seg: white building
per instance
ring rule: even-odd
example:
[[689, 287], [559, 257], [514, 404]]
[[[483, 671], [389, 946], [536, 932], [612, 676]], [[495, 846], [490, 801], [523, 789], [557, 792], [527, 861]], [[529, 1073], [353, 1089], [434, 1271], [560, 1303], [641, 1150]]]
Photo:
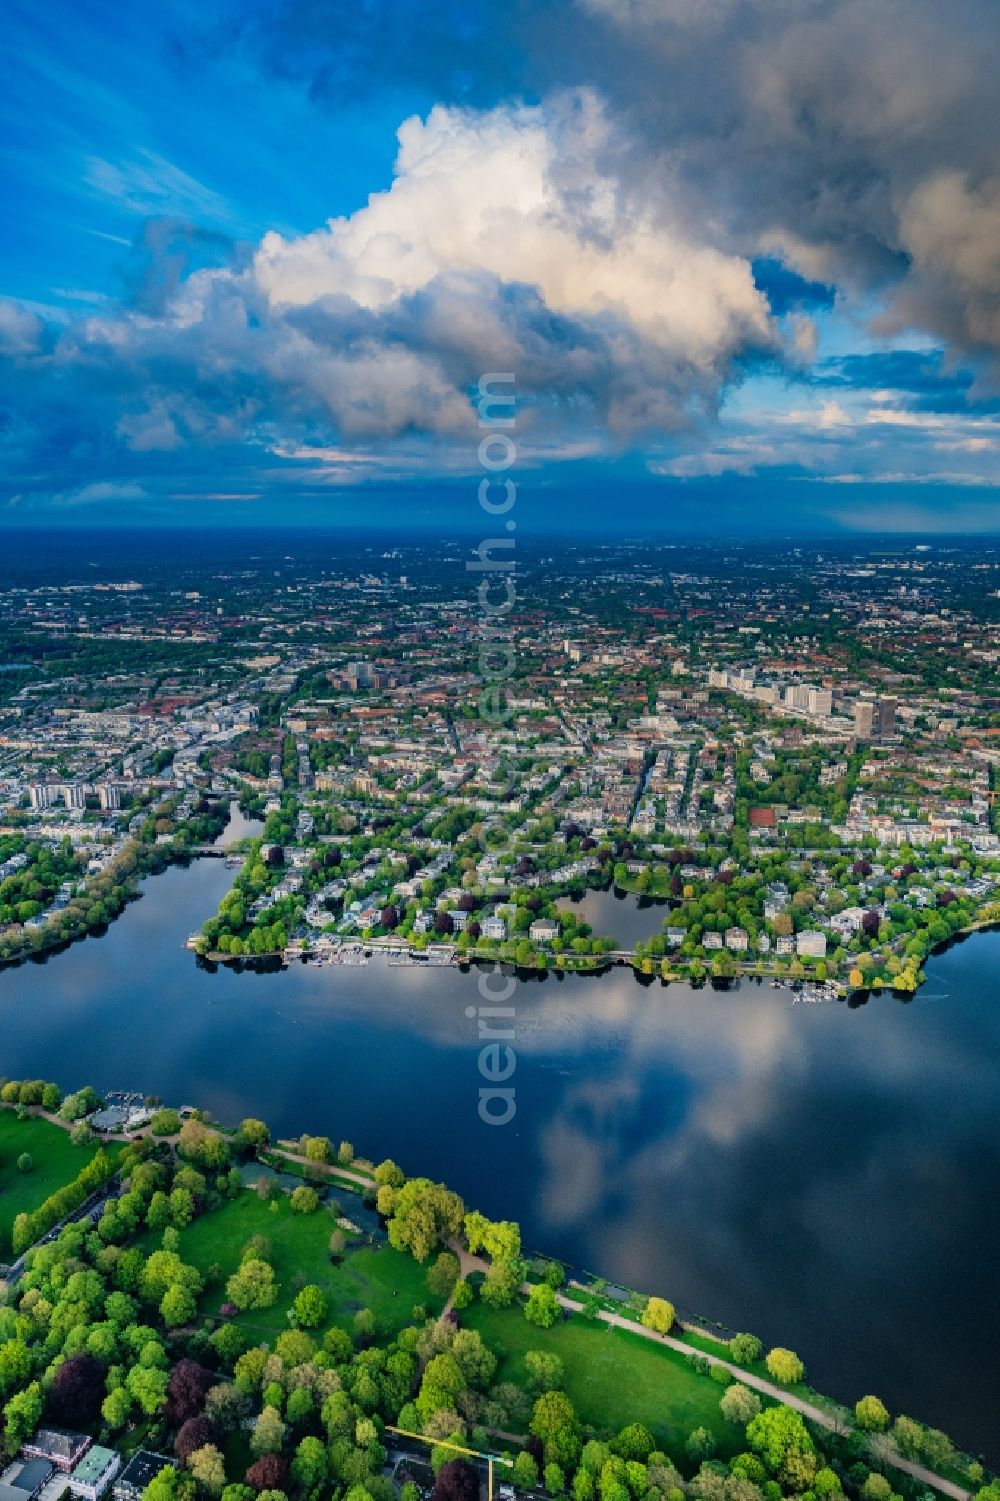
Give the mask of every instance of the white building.
[[95, 1443], [88, 1451], [69, 1476], [69, 1488], [72, 1495], [84, 1501], [99, 1501], [122, 1466], [121, 1456], [116, 1452]]

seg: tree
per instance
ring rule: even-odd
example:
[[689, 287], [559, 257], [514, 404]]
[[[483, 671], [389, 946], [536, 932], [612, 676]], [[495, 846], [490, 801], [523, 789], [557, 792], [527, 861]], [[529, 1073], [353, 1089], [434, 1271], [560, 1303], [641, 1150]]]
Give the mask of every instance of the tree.
[[305, 1215], [314, 1213], [319, 1208], [319, 1197], [315, 1189], [305, 1185], [301, 1185], [293, 1190], [290, 1196], [290, 1207], [293, 1212]]
[[204, 1414], [188, 1418], [179, 1429], [174, 1442], [174, 1450], [181, 1462], [187, 1462], [191, 1454], [207, 1445], [215, 1444], [218, 1434], [212, 1422]]
[[184, 1264], [176, 1252], [161, 1250], [152, 1253], [147, 1259], [141, 1273], [141, 1295], [151, 1303], [159, 1303], [169, 1287], [175, 1284], [185, 1286], [197, 1295], [202, 1289], [202, 1279], [196, 1268]]
[[35, 1430], [41, 1418], [44, 1407], [44, 1398], [40, 1384], [35, 1380], [22, 1390], [14, 1394], [3, 1408], [3, 1441], [9, 1453], [13, 1454]]
[[720, 1409], [724, 1418], [729, 1422], [744, 1428], [761, 1411], [761, 1402], [756, 1393], [737, 1381], [727, 1389], [720, 1400]]
[[191, 1477], [179, 1471], [172, 1465], [165, 1465], [153, 1478], [147, 1486], [142, 1501], [191, 1501], [193, 1494], [193, 1482]]
[[173, 1284], [167, 1289], [159, 1306], [159, 1311], [167, 1328], [175, 1328], [188, 1324], [194, 1319], [197, 1309], [197, 1299], [190, 1289], [180, 1284]]
[[466, 1378], [454, 1356], [449, 1352], [444, 1352], [431, 1358], [426, 1365], [415, 1405], [424, 1424], [437, 1412], [454, 1410], [457, 1398], [466, 1388]]
[[746, 1333], [737, 1333], [729, 1342], [728, 1348], [733, 1360], [742, 1365], [749, 1365], [758, 1361], [762, 1353], [762, 1345], [760, 1340], [754, 1335]]
[[326, 1320], [328, 1313], [327, 1300], [319, 1287], [313, 1284], [308, 1284], [299, 1291], [293, 1302], [290, 1317], [296, 1326], [303, 1329], [316, 1328]]
[[685, 1451], [693, 1461], [700, 1462], [710, 1458], [715, 1451], [716, 1444], [714, 1436], [709, 1429], [699, 1426], [692, 1430], [685, 1443]]
[[307, 1435], [299, 1442], [291, 1467], [291, 1476], [294, 1482], [306, 1492], [326, 1481], [329, 1469], [326, 1449], [321, 1440], [311, 1435]]
[[563, 1494], [565, 1487], [565, 1478], [563, 1470], [557, 1463], [547, 1463], [544, 1470], [544, 1479], [545, 1487], [550, 1496], [557, 1496]]
[[622, 1459], [628, 1461], [638, 1461], [645, 1463], [656, 1444], [650, 1431], [642, 1423], [632, 1423], [621, 1429], [610, 1445], [611, 1451]]
[[190, 1190], [182, 1186], [175, 1186], [169, 1197], [171, 1220], [173, 1226], [178, 1229], [182, 1229], [190, 1224], [195, 1214], [195, 1205], [194, 1198]]
[[227, 1165], [229, 1158], [229, 1145], [225, 1138], [215, 1131], [211, 1130], [200, 1121], [192, 1119], [184, 1122], [180, 1130], [177, 1149], [180, 1156], [202, 1167], [217, 1170]]
[[554, 1290], [546, 1284], [531, 1286], [523, 1314], [527, 1321], [541, 1328], [551, 1328], [560, 1317], [560, 1306]]
[[124, 1387], [118, 1386], [111, 1390], [101, 1405], [101, 1416], [110, 1429], [115, 1430], [123, 1428], [128, 1420], [131, 1407], [131, 1400]]
[[510, 1475], [514, 1486], [518, 1491], [525, 1491], [533, 1489], [538, 1483], [538, 1466], [533, 1456], [526, 1450], [522, 1450], [516, 1455]]
[[547, 1351], [529, 1350], [524, 1354], [524, 1363], [528, 1376], [529, 1386], [538, 1392], [558, 1389], [562, 1386], [564, 1375], [563, 1361], [558, 1355]]
[[524, 1281], [525, 1263], [518, 1257], [495, 1259], [491, 1264], [480, 1290], [480, 1298], [490, 1307], [498, 1308], [510, 1306], [515, 1300]]
[[99, 1361], [89, 1354], [82, 1353], [68, 1357], [56, 1371], [49, 1394], [49, 1404], [56, 1422], [73, 1427], [88, 1427], [95, 1419], [100, 1409], [105, 1392], [105, 1369]]
[[132, 1367], [126, 1376], [125, 1385], [129, 1394], [147, 1416], [153, 1416], [166, 1402], [168, 1377], [165, 1371], [152, 1366], [137, 1365]]
[[572, 1403], [567, 1395], [560, 1391], [551, 1391], [542, 1394], [534, 1403], [530, 1424], [530, 1433], [542, 1441], [545, 1463], [558, 1463], [565, 1469], [574, 1467], [581, 1448], [579, 1421]]
[[388, 1228], [390, 1242], [396, 1250], [407, 1250], [418, 1261], [425, 1261], [441, 1242], [458, 1233], [463, 1226], [464, 1206], [460, 1198], [441, 1184], [436, 1184], [425, 1178], [416, 1178], [408, 1181], [397, 1191]]
[[750, 1448], [760, 1455], [768, 1469], [774, 1474], [786, 1479], [792, 1479], [793, 1473], [808, 1469], [811, 1460], [811, 1470], [802, 1489], [806, 1489], [815, 1471], [815, 1448], [800, 1413], [782, 1405], [777, 1405], [761, 1411], [747, 1426], [746, 1435]]
[[178, 1427], [188, 1419], [196, 1416], [202, 1411], [208, 1393], [215, 1379], [212, 1373], [196, 1361], [186, 1358], [179, 1361], [171, 1370], [168, 1383], [166, 1416], [169, 1422]]
[[169, 1196], [160, 1189], [153, 1193], [146, 1210], [146, 1222], [149, 1228], [155, 1231], [160, 1231], [164, 1229], [170, 1224], [171, 1216], [171, 1206]]
[[375, 1317], [373, 1311], [368, 1308], [361, 1308], [354, 1314], [353, 1323], [356, 1338], [361, 1342], [366, 1342], [374, 1336], [375, 1330]]
[[883, 1432], [888, 1427], [889, 1419], [889, 1413], [883, 1402], [876, 1396], [868, 1395], [861, 1398], [855, 1405], [855, 1416], [858, 1426], [868, 1432]]
[[317, 1136], [313, 1137], [305, 1136], [302, 1142], [304, 1149], [303, 1155], [310, 1161], [320, 1163], [330, 1163], [332, 1156], [332, 1144], [327, 1136]]
[[801, 1382], [804, 1376], [804, 1364], [795, 1353], [785, 1347], [775, 1347], [768, 1354], [765, 1362], [767, 1370], [774, 1380], [786, 1385]]
[[497, 1358], [484, 1343], [478, 1331], [470, 1329], [460, 1329], [451, 1343], [451, 1354], [457, 1363], [466, 1382], [472, 1387], [485, 1388], [490, 1384], [496, 1372]]
[[288, 1463], [283, 1456], [275, 1452], [261, 1455], [255, 1462], [250, 1465], [245, 1474], [246, 1483], [260, 1494], [273, 1491], [284, 1492], [288, 1475]]
[[204, 1409], [207, 1416], [222, 1430], [231, 1431], [239, 1427], [248, 1415], [250, 1408], [248, 1399], [233, 1383], [223, 1382], [210, 1387], [204, 1398]]
[[211, 1495], [220, 1495], [226, 1483], [225, 1464], [222, 1452], [213, 1444], [207, 1444], [200, 1449], [194, 1451], [188, 1458], [188, 1469], [201, 1486]]
[[899, 1452], [908, 1458], [915, 1459], [919, 1457], [922, 1447], [923, 1431], [920, 1424], [911, 1418], [901, 1414], [896, 1419], [893, 1425], [892, 1434]]
[[480, 1487], [478, 1471], [466, 1460], [458, 1458], [447, 1460], [438, 1471], [430, 1501], [479, 1501]]
[[226, 1286], [227, 1296], [242, 1311], [261, 1309], [272, 1306], [276, 1300], [278, 1291], [273, 1269], [266, 1261], [251, 1257], [242, 1263], [238, 1271], [229, 1278]]
[[247, 1118], [240, 1123], [239, 1133], [250, 1146], [266, 1146], [270, 1141], [270, 1134], [269, 1129], [265, 1122], [254, 1118]]
[[674, 1306], [667, 1300], [656, 1297], [650, 1297], [647, 1301], [641, 1320], [643, 1326], [653, 1331], [665, 1334], [669, 1332], [675, 1321], [676, 1315]]
[[[262, 1456], [266, 1454], [278, 1454], [282, 1448], [285, 1438], [286, 1426], [277, 1410], [272, 1406], [266, 1405], [258, 1416], [254, 1425], [250, 1443], [251, 1451], [255, 1456]], [[248, 1484], [256, 1483], [248, 1477]]]
[[460, 1270], [459, 1258], [451, 1252], [446, 1250], [440, 1253], [427, 1271], [426, 1277], [428, 1288], [434, 1296], [444, 1299], [448, 1298], [457, 1282]]

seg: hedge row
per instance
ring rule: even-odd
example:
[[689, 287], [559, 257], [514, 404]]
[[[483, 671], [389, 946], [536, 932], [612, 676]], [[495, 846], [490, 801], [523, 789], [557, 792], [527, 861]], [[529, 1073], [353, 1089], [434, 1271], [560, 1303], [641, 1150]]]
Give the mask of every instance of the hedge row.
[[15, 1255], [20, 1255], [56, 1225], [84, 1203], [95, 1191], [106, 1183], [115, 1173], [115, 1162], [102, 1147], [74, 1179], [51, 1195], [32, 1213], [22, 1212], [15, 1217], [12, 1232], [12, 1244]]

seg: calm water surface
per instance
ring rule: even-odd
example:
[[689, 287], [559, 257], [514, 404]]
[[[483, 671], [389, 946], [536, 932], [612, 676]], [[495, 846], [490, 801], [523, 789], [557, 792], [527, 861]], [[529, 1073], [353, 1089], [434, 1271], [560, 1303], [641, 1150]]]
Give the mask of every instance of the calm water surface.
[[849, 1401], [870, 1390], [1000, 1461], [997, 1268], [1000, 1264], [1000, 1081], [1000, 933], [979, 935], [933, 962], [929, 982], [909, 1005], [884, 996], [863, 1006], [792, 1004], [790, 994], [748, 984], [730, 993], [640, 984], [628, 972], [517, 983], [517, 1116], [508, 1127], [490, 1129], [477, 1115], [476, 975], [384, 964], [256, 974], [201, 969], [182, 941], [214, 908], [234, 876], [220, 860], [206, 859], [155, 877], [109, 932], [40, 963], [0, 973], [0, 1074], [52, 1077], [63, 1085], [128, 1086], [208, 1107], [226, 1121], [258, 1113], [282, 1133], [320, 1132], [443, 1179], [487, 1213], [519, 1218], [528, 1245], [674, 1299], [681, 1308], [798, 1348], [816, 1384]]
[[636, 942], [662, 935], [664, 922], [669, 917], [670, 907], [668, 902], [640, 898], [634, 894], [611, 888], [607, 890], [588, 890], [580, 899], [564, 899], [558, 905], [577, 919], [589, 923], [595, 936], [614, 938], [622, 948], [632, 949]]

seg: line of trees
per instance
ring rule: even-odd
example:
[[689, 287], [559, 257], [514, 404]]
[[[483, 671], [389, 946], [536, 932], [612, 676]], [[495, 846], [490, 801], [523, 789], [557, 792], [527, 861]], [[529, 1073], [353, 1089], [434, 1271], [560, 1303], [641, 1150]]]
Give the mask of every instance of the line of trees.
[[98, 1189], [106, 1184], [116, 1171], [114, 1161], [104, 1148], [100, 1148], [92, 1159], [71, 1182], [54, 1192], [35, 1210], [18, 1214], [15, 1218], [12, 1231], [12, 1244], [15, 1255], [19, 1255], [80, 1206]]

